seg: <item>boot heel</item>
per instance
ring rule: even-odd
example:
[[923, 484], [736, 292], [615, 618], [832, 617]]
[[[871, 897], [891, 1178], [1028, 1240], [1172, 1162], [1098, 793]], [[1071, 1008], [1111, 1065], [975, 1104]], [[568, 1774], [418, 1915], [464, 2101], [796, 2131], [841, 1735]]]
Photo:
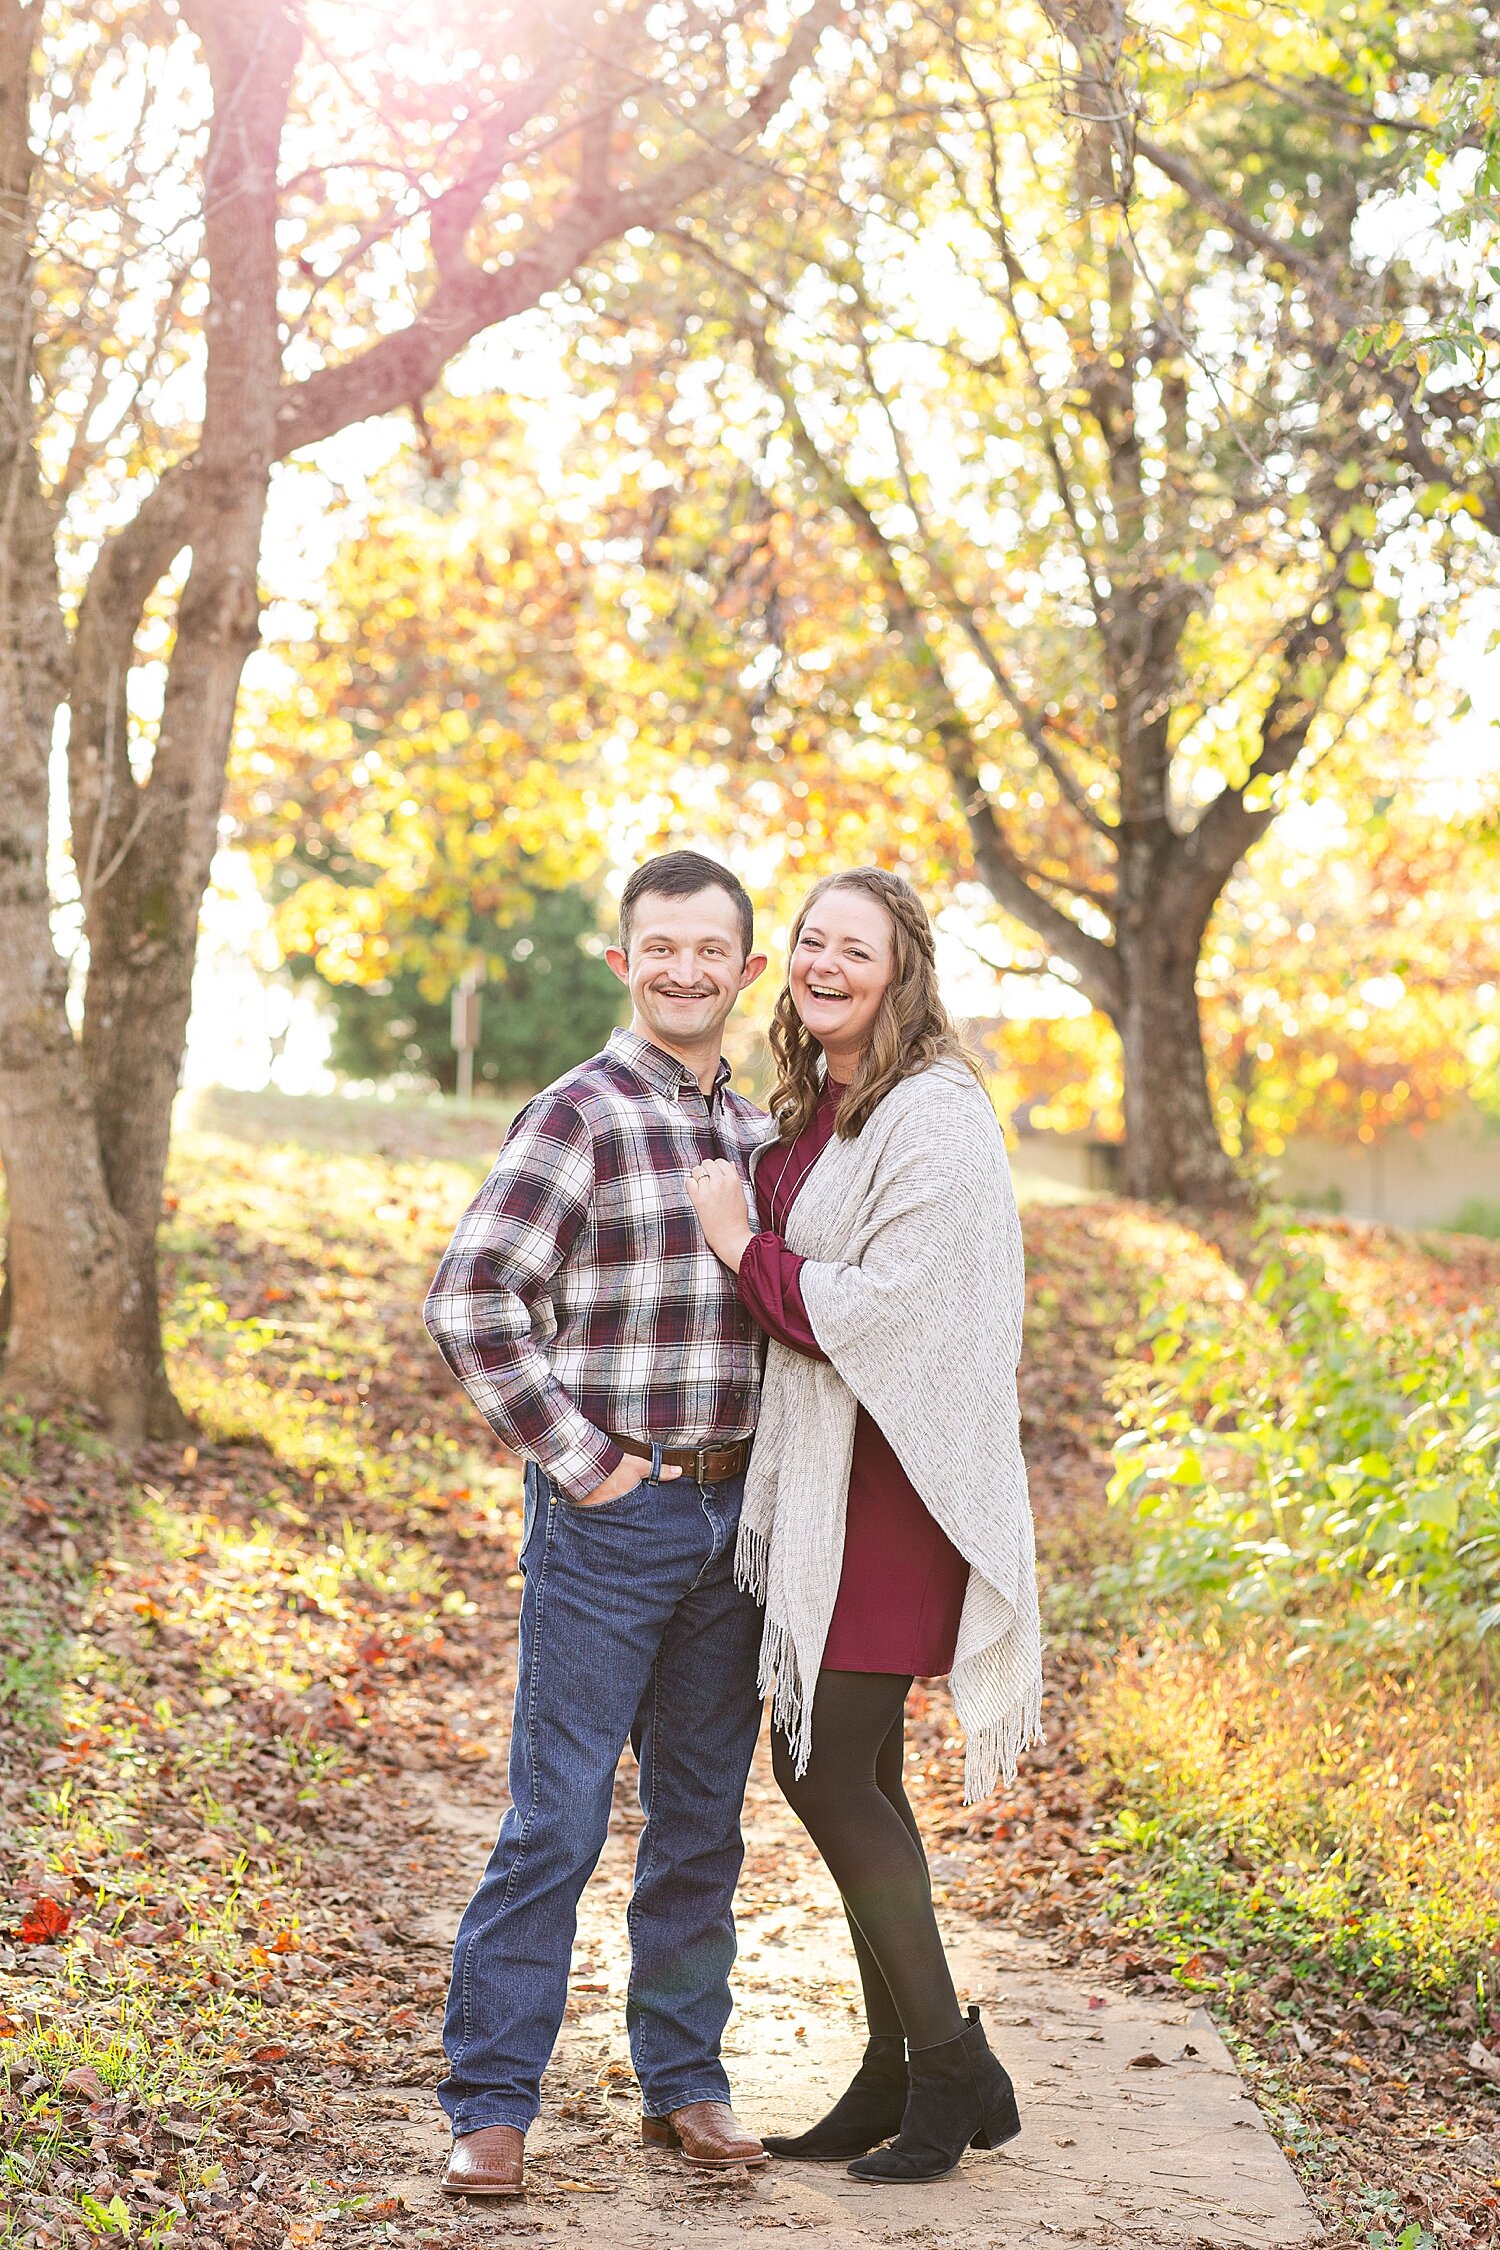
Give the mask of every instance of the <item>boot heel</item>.
[[884, 2184], [911, 2184], [944, 2178], [953, 2171], [966, 2147], [994, 2150], [1020, 2133], [1019, 2113], [1009, 2076], [989, 2048], [976, 2010], [971, 2010], [969, 2024], [958, 2038], [910, 2053], [910, 2091], [899, 2137], [888, 2146], [856, 2159], [847, 2169], [854, 2178]]
[[989, 2150], [998, 2148], [1016, 2137], [1021, 2129], [1018, 2109], [1012, 2092], [1007, 2092], [994, 2109], [989, 2112], [979, 2130], [969, 2143], [971, 2148]]

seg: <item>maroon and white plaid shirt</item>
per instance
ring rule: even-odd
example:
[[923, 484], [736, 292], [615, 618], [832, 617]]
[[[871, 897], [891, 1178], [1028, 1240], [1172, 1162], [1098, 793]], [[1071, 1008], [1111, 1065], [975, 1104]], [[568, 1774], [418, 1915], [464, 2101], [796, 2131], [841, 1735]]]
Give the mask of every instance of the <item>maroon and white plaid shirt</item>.
[[760, 1377], [760, 1339], [731, 1274], [710, 1251], [684, 1184], [691, 1165], [708, 1157], [728, 1157], [748, 1180], [749, 1152], [773, 1130], [768, 1117], [728, 1088], [725, 1063], [708, 1098], [684, 1065], [629, 1030], [616, 1030], [605, 1050], [536, 1096], [517, 1117], [491, 1173], [456, 1229], [424, 1304], [426, 1326], [471, 1399], [509, 1449], [538, 1462], [570, 1498], [582, 1497], [610, 1475], [622, 1456], [605, 1431], [649, 1445], [695, 1448], [747, 1438], [754, 1430]]

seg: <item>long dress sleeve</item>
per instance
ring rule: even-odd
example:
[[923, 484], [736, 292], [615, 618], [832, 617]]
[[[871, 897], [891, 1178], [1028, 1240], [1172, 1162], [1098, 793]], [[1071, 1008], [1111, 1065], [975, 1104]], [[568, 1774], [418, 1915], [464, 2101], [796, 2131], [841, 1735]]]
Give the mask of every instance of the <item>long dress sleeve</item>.
[[826, 1356], [816, 1341], [802, 1299], [799, 1276], [805, 1260], [789, 1250], [781, 1236], [765, 1230], [752, 1238], [743, 1255], [738, 1277], [740, 1297], [757, 1323], [776, 1340], [812, 1359], [823, 1360]]
[[805, 1259], [789, 1250], [778, 1227], [778, 1213], [782, 1224], [808, 1171], [833, 1134], [840, 1088], [830, 1085], [794, 1143], [772, 1146], [761, 1156], [754, 1176], [757, 1208], [761, 1229], [744, 1252], [738, 1278], [740, 1298], [756, 1322], [774, 1339], [805, 1356], [820, 1361], [826, 1356], [817, 1342], [802, 1299], [800, 1275]]

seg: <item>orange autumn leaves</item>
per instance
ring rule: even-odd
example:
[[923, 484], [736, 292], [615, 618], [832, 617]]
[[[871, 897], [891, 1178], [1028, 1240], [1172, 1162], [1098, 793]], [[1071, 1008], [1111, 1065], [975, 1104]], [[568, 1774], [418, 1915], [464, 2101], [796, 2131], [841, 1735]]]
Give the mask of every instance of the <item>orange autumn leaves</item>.
[[68, 1932], [73, 1920], [71, 1911], [51, 1896], [43, 1895], [32, 1901], [12, 1934], [18, 1942], [30, 1946], [53, 1945]]

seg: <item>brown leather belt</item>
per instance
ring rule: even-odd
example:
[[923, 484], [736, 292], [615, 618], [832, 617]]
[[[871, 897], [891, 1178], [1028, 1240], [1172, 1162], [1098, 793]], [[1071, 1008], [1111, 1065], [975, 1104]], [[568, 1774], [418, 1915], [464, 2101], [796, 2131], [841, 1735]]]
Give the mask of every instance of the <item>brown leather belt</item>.
[[[745, 1469], [749, 1456], [749, 1440], [740, 1440], [733, 1443], [696, 1449], [661, 1447], [661, 1459], [664, 1464], [680, 1468], [699, 1483], [725, 1481], [738, 1475]], [[605, 1436], [622, 1451], [636, 1458], [649, 1457], [653, 1450], [651, 1441], [622, 1437], [606, 1431]]]

